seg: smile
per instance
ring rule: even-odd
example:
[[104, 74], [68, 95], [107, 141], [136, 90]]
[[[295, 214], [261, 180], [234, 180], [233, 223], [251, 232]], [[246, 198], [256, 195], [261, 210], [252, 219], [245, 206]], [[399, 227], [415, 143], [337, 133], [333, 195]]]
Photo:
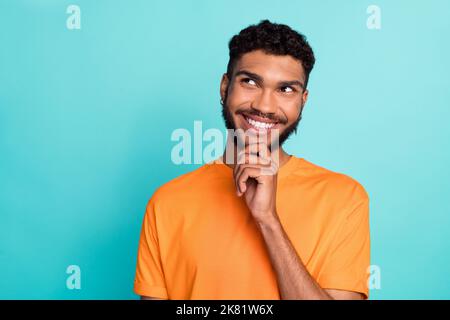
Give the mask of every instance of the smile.
[[252, 127], [258, 130], [268, 130], [274, 127], [277, 123], [278, 122], [266, 122], [254, 120], [247, 116], [244, 116], [245, 119], [248, 124]]

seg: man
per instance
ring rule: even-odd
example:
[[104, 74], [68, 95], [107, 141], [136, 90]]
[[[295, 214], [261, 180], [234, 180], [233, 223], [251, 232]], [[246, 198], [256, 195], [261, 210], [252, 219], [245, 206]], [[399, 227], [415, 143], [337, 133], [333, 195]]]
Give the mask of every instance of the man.
[[285, 25], [274, 24], [266, 20], [243, 30], [229, 42], [230, 56], [227, 72], [223, 75], [220, 87], [222, 110], [227, 128], [253, 132], [259, 139], [247, 142], [246, 137], [238, 134], [229, 138], [223, 157], [192, 172], [183, 175], [158, 188], [148, 203], [141, 234], [134, 291], [144, 299], [368, 299], [367, 273], [370, 262], [369, 201], [364, 188], [350, 177], [324, 169], [304, 159], [287, 154], [281, 145], [296, 129], [308, 97], [307, 82], [315, 61], [314, 54], [305, 37]]

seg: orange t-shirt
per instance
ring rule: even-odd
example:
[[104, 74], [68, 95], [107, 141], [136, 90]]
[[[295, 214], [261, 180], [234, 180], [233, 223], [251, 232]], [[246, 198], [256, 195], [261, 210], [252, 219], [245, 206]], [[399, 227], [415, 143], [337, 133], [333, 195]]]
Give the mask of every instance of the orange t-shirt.
[[[161, 186], [148, 202], [142, 228], [138, 254], [134, 290], [138, 295], [170, 299], [280, 299], [276, 278], [263, 238], [246, 205], [244, 197], [237, 197], [231, 168], [216, 160]], [[304, 159], [293, 156], [278, 171], [276, 208], [279, 218], [284, 229], [300, 258], [309, 272], [322, 288], [338, 289], [360, 292], [368, 296], [367, 278], [370, 262], [369, 199], [363, 187], [350, 177], [324, 169]]]

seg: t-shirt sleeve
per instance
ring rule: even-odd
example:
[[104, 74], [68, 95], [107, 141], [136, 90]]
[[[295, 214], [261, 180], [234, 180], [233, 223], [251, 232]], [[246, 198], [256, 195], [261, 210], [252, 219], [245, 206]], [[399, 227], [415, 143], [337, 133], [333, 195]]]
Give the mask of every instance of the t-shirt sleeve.
[[134, 292], [139, 295], [164, 299], [168, 299], [167, 289], [166, 288], [161, 260], [159, 244], [156, 225], [155, 202], [153, 198], [148, 203], [143, 222], [140, 236], [135, 279], [134, 284]]
[[370, 240], [369, 217], [369, 199], [365, 191], [362, 186], [358, 185], [353, 194], [347, 210], [340, 223], [334, 240], [331, 244], [330, 250], [323, 267], [317, 280], [322, 288], [345, 290], [363, 293], [366, 299], [370, 296], [367, 284], [368, 274], [368, 269], [370, 265]]

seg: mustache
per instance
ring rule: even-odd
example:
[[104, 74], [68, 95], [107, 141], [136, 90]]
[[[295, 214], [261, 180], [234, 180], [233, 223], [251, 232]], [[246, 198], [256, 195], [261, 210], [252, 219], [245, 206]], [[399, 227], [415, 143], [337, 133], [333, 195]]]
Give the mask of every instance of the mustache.
[[[299, 115], [295, 122], [290, 125], [284, 130], [281, 133], [279, 137], [279, 146], [282, 146], [287, 139], [293, 134], [291, 133], [297, 133], [298, 124], [302, 118], [302, 113], [303, 109], [302, 107]], [[226, 98], [222, 106], [222, 116], [224, 120], [226, 128], [229, 129], [236, 130], [236, 126], [234, 122], [233, 117], [226, 102]], [[254, 110], [250, 109], [251, 110], [239, 110], [234, 114], [246, 114], [244, 113], [251, 114], [261, 114], [259, 111], [259, 113]], [[273, 116], [273, 114], [268, 114], [273, 120], [277, 121], [282, 120]], [[286, 124], [287, 120], [285, 121], [280, 121], [280, 123]], [[236, 144], [236, 141], [233, 142]], [[235, 138], [234, 140], [236, 140], [236, 136]]]
[[256, 110], [239, 110], [235, 112], [237, 113], [235, 114], [248, 115], [252, 115], [257, 116], [276, 122], [283, 124], [285, 124], [287, 121], [278, 117], [273, 114], [267, 114], [260, 112]]

